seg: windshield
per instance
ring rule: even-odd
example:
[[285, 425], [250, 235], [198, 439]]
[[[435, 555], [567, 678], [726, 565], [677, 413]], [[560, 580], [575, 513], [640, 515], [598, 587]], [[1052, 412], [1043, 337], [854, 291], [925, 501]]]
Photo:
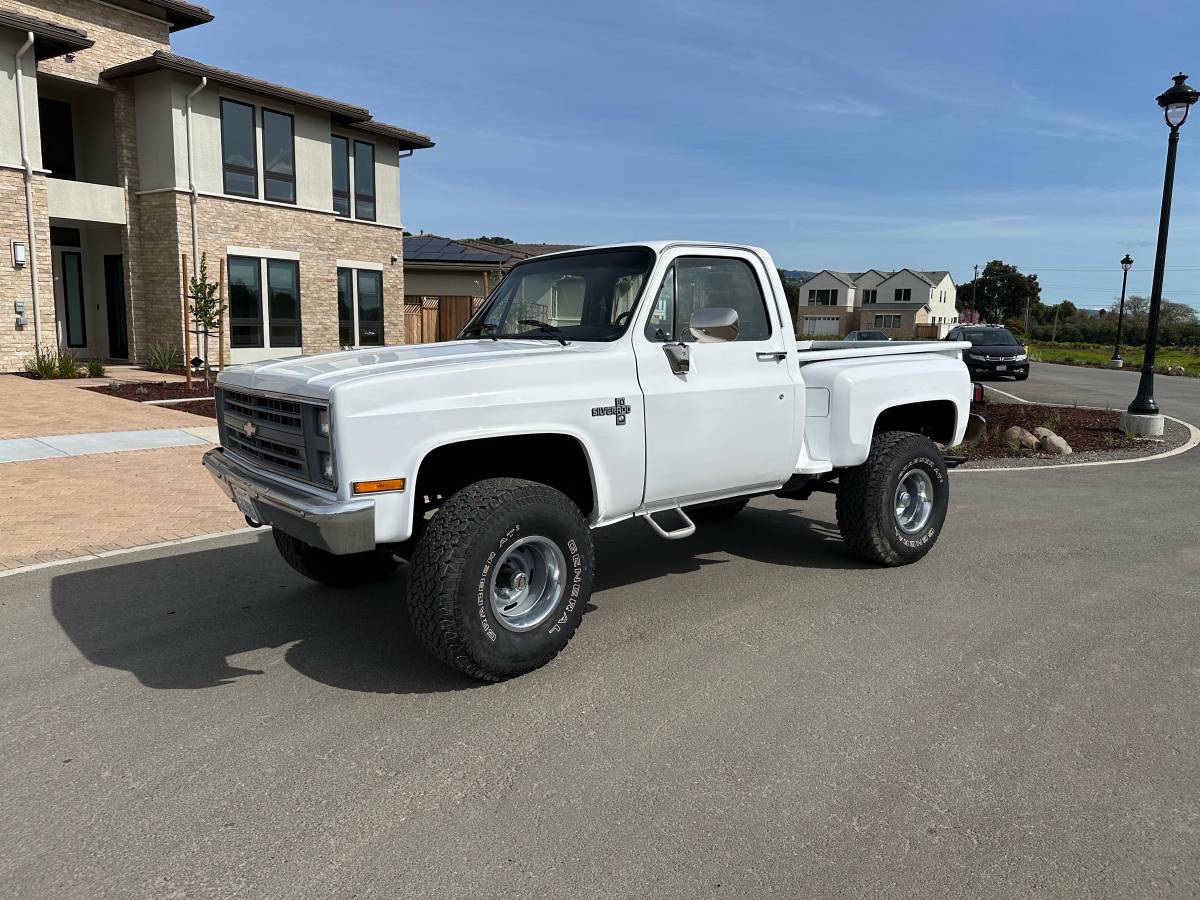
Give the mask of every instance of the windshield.
[[974, 346], [1018, 346], [1017, 342], [1011, 333], [1004, 329], [972, 329], [963, 331], [961, 339], [969, 341]]
[[611, 341], [623, 334], [633, 314], [637, 300], [654, 261], [654, 254], [649, 248], [628, 248], [558, 256], [520, 264], [511, 271], [464, 330], [461, 338], [515, 338], [567, 341]]

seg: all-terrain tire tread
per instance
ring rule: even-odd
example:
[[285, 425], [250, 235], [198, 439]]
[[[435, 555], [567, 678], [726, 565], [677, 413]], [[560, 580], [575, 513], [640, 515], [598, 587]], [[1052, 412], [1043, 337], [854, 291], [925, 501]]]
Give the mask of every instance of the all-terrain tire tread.
[[[412, 558], [408, 597], [409, 609], [415, 633], [431, 654], [447, 665], [481, 681], [498, 682], [512, 676], [485, 668], [471, 654], [459, 631], [455, 615], [458, 589], [475, 529], [501, 504], [517, 506], [544, 499], [572, 511], [586, 540], [581, 548], [590, 566], [595, 566], [589, 527], [576, 506], [560, 492], [540, 483], [514, 478], [493, 478], [471, 484], [446, 500], [428, 524]], [[567, 640], [577, 628], [577, 617], [564, 625]]]
[[868, 458], [863, 464], [849, 469], [840, 476], [835, 506], [838, 526], [844, 542], [857, 557], [868, 561], [890, 566], [902, 565], [906, 561], [890, 544], [885, 537], [881, 491], [886, 488], [886, 470], [894, 456], [905, 443], [925, 443], [936, 452], [928, 438], [912, 432], [890, 431], [875, 435]]

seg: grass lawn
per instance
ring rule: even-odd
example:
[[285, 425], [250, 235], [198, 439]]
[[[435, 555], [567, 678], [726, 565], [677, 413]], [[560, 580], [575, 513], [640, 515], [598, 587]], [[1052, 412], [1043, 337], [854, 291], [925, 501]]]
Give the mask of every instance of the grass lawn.
[[[1111, 358], [1113, 349], [1111, 345], [1029, 342], [1030, 359], [1036, 361], [1091, 366], [1105, 366]], [[1188, 375], [1200, 377], [1200, 351], [1191, 349], [1159, 348], [1155, 357], [1156, 371], [1165, 371], [1168, 366], [1183, 366]], [[1122, 357], [1126, 368], [1140, 368], [1143, 360], [1142, 348], [1122, 348]]]

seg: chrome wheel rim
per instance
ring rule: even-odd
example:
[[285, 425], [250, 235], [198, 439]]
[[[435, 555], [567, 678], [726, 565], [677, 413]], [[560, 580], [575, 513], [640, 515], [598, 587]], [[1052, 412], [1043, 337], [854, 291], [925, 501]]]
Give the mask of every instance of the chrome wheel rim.
[[517, 540], [507, 547], [497, 560], [490, 581], [490, 597], [491, 609], [500, 625], [510, 631], [521, 632], [533, 629], [547, 619], [556, 607], [564, 592], [566, 565], [565, 557], [557, 544], [545, 537], [532, 535]]
[[922, 469], [913, 469], [903, 475], [897, 486], [894, 499], [894, 514], [897, 525], [902, 532], [912, 534], [920, 531], [927, 525], [932, 513], [934, 498], [934, 490], [931, 477]]

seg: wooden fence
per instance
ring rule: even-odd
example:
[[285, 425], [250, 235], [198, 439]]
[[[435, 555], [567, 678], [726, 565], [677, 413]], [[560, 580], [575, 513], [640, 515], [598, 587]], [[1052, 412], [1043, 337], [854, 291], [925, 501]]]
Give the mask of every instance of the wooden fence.
[[458, 335], [480, 303], [482, 298], [467, 296], [426, 296], [406, 295], [404, 308], [406, 344], [431, 343], [451, 340]]

